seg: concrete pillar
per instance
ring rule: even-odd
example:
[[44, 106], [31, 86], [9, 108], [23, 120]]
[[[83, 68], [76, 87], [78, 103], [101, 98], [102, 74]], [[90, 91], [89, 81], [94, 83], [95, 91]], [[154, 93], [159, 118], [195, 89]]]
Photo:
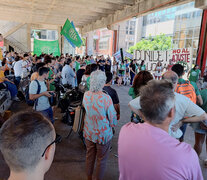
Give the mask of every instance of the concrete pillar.
[[27, 51], [30, 52], [31, 50], [31, 24], [27, 24]]
[[195, 0], [195, 7], [198, 8], [203, 9], [207, 9], [207, 0]]
[[92, 55], [93, 53], [93, 48], [94, 50], [93, 45], [93, 31], [91, 31], [87, 33], [87, 47], [86, 51], [87, 55]]
[[136, 20], [135, 36], [135, 40], [134, 45], [142, 39], [142, 31], [143, 27], [142, 29], [143, 25], [143, 17], [138, 17]]
[[59, 45], [60, 53], [62, 53], [63, 45], [63, 39], [61, 33], [60, 35], [62, 28], [61, 26], [58, 26], [58, 37]]

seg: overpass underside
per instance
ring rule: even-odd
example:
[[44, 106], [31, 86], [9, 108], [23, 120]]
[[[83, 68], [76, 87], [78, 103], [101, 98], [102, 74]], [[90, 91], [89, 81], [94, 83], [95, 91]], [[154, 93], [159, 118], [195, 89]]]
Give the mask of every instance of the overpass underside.
[[[82, 35], [93, 30], [101, 28], [107, 28], [112, 30], [116, 30], [116, 23], [129, 19], [133, 17], [137, 17], [145, 15], [156, 11], [185, 3], [190, 2], [194, 0], [43, 0], [45, 1], [39, 0], [34, 1], [22, 0], [14, 0], [10, 1], [6, 0], [1, 0], [0, 13], [0, 20], [1, 20], [7, 21], [7, 24], [2, 25], [1, 21], [0, 22], [0, 31], [3, 35], [8, 41], [12, 41], [12, 38], [9, 39], [9, 37], [20, 29], [24, 28], [26, 30], [20, 32], [25, 34], [26, 44], [22, 42], [18, 44], [25, 44], [24, 49], [30, 50], [29, 44], [31, 44], [30, 39], [30, 35], [31, 29], [45, 29], [58, 30], [59, 33], [67, 17], [71, 21], [73, 21], [76, 27], [78, 27], [80, 32]], [[195, 0], [195, 7], [204, 9], [207, 8], [207, 0]], [[60, 47], [62, 44], [60, 40]]]

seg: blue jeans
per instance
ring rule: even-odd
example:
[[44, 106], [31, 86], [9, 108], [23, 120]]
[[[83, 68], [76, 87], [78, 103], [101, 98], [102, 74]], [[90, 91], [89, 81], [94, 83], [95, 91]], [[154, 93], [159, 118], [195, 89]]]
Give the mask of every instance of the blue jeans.
[[184, 137], [187, 127], [187, 123], [184, 123], [180, 128], [183, 133], [183, 134], [180, 138], [182, 141], [184, 138]]
[[134, 77], [135, 77], [135, 74], [134, 73], [130, 71], [130, 77], [131, 77], [130, 81], [130, 85], [132, 85]]
[[11, 83], [12, 82], [4, 81], [5, 85], [6, 83], [7, 88], [9, 91], [11, 95], [11, 98], [14, 98], [17, 94], [18, 93], [16, 85]]
[[21, 79], [21, 77], [19, 76], [17, 77], [15, 77], [15, 82], [14, 82], [17, 88], [18, 89]]
[[53, 111], [51, 106], [50, 108], [46, 109], [47, 110], [39, 111], [52, 122], [53, 125], [54, 121], [53, 116]]

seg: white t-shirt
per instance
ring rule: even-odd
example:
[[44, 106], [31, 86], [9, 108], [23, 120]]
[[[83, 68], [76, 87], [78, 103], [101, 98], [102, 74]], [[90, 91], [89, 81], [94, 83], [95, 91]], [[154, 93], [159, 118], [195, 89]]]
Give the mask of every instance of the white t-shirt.
[[[25, 60], [25, 61], [22, 62], [22, 67], [23, 67], [25, 68], [22, 68], [22, 77], [26, 77], [28, 73], [28, 70], [27, 70], [29, 62]], [[23, 66], [27, 66], [25, 67]]]
[[20, 61], [14, 62], [13, 66], [14, 64], [13, 68], [14, 66], [14, 71], [15, 77], [19, 77], [20, 76], [21, 78], [23, 68], [22, 67], [23, 60], [18, 60]]
[[[185, 117], [200, 116], [205, 113], [205, 111], [191, 101], [190, 99], [183, 95], [179, 94], [175, 92], [175, 116], [173, 120], [171, 122], [169, 128], [169, 135], [175, 138], [180, 138], [182, 135], [183, 134], [181, 130], [179, 129], [176, 131], [175, 132], [171, 130], [172, 125], [173, 125], [177, 123]], [[129, 102], [129, 105], [135, 109], [141, 109], [140, 102], [140, 97], [138, 97]]]

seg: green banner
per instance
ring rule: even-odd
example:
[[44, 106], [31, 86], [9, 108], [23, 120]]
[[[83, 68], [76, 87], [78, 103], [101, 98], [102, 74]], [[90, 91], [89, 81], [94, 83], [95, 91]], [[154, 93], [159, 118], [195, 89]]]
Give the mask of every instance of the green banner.
[[34, 54], [38, 55], [39, 56], [42, 52], [46, 54], [51, 54], [52, 52], [54, 56], [60, 56], [60, 53], [59, 44], [58, 40], [52, 41], [47, 41], [34, 39]]
[[66, 39], [70, 41], [73, 44], [78, 47], [80, 47], [82, 43], [82, 40], [81, 40], [79, 35], [74, 27], [70, 22], [68, 19], [67, 19], [62, 29], [61, 34], [66, 37]]

